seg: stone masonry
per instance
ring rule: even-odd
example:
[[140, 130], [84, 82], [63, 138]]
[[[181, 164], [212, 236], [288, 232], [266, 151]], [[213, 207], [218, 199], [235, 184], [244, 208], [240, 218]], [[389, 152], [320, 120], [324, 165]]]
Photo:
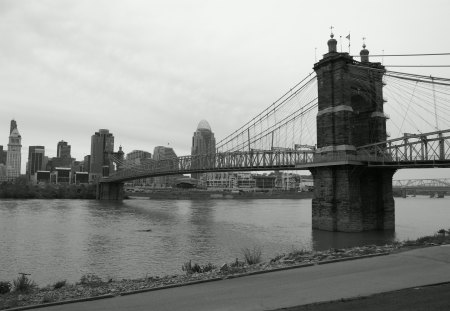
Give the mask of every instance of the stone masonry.
[[368, 58], [369, 52], [364, 48], [361, 52], [361, 62], [357, 62], [347, 53], [337, 53], [336, 48], [337, 41], [332, 36], [328, 43], [329, 51], [314, 67], [318, 81], [317, 147], [316, 157], [325, 158], [330, 165], [318, 167], [311, 169], [314, 179], [315, 190], [312, 205], [312, 228], [332, 231], [355, 232], [370, 230], [386, 230], [395, 228], [394, 200], [392, 194], [392, 176], [396, 170], [390, 169], [371, 168], [356, 162], [356, 147], [386, 140], [386, 117], [383, 111], [383, 97], [382, 93], [384, 68], [380, 63], [369, 63]]

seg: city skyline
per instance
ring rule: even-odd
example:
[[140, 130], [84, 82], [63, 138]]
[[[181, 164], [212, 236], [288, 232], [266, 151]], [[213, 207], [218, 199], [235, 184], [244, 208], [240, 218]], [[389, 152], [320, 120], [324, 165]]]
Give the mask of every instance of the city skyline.
[[[364, 36], [371, 54], [434, 53], [450, 51], [450, 43], [438, 36], [449, 25], [445, 14], [450, 7], [448, 1], [436, 1], [431, 4], [419, 1], [377, 2], [372, 11], [367, 11], [366, 5], [347, 1], [337, 3], [326, 1], [327, 11], [320, 10], [324, 4], [267, 1], [242, 3], [234, 2], [220, 3], [193, 1], [188, 4], [176, 1], [167, 3], [134, 1], [129, 4], [104, 2], [65, 1], [64, 5], [54, 1], [34, 1], [33, 5], [21, 0], [1, 3], [3, 18], [0, 23], [5, 35], [1, 48], [2, 82], [0, 123], [5, 134], [11, 119], [18, 120], [22, 137], [22, 174], [25, 170], [28, 146], [44, 145], [48, 156], [57, 156], [56, 143], [62, 140], [69, 142], [73, 157], [80, 161], [89, 153], [91, 134], [102, 127], [114, 132], [116, 148], [121, 144], [126, 153], [136, 150], [152, 150], [156, 146], [170, 146], [181, 156], [190, 154], [192, 132], [199, 121], [205, 118], [213, 126], [217, 141], [229, 134], [276, 100], [279, 96], [312, 71], [312, 66], [326, 51], [331, 24], [340, 49], [347, 51], [349, 42], [345, 37], [351, 32], [351, 54], [358, 54]], [[397, 64], [402, 63], [439, 64], [446, 63], [445, 59], [436, 57], [420, 59], [384, 59], [384, 63]], [[449, 77], [448, 68], [402, 68], [398, 71]], [[444, 177], [449, 175], [448, 170], [431, 171], [429, 175], [420, 169], [420, 176]], [[1, 136], [0, 145], [7, 146], [7, 136]], [[416, 23], [423, 16], [429, 23]], [[403, 14], [408, 7], [408, 15]]]

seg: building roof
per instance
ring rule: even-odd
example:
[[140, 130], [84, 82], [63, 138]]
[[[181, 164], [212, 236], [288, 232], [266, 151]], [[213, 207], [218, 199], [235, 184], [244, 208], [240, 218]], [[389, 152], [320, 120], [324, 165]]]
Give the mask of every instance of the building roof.
[[15, 137], [21, 137], [21, 136], [17, 128], [15, 128], [11, 131], [10, 136]]
[[209, 124], [206, 120], [201, 120], [198, 125], [197, 130], [205, 129], [211, 131], [211, 128]]

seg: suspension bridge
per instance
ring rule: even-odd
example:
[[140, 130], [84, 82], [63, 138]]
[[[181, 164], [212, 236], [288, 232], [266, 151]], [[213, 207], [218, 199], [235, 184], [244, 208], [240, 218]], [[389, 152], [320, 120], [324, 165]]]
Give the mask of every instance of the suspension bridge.
[[[128, 180], [167, 175], [231, 171], [310, 170], [314, 178], [313, 219], [313, 228], [335, 231], [391, 230], [395, 228], [395, 217], [392, 190], [392, 177], [396, 170], [406, 168], [450, 167], [450, 79], [390, 71], [379, 62], [369, 62], [369, 52], [364, 46], [360, 53], [360, 62], [347, 53], [337, 52], [336, 41], [332, 36], [328, 43], [328, 52], [314, 66], [314, 71], [252, 119], [216, 144], [216, 153], [184, 156], [156, 161], [149, 159], [138, 164], [130, 164], [123, 160], [123, 153], [110, 154], [117, 168], [114, 173], [102, 179], [98, 188], [98, 198], [118, 200], [123, 198], [123, 183]], [[390, 131], [397, 131], [396, 138], [392, 139]]]

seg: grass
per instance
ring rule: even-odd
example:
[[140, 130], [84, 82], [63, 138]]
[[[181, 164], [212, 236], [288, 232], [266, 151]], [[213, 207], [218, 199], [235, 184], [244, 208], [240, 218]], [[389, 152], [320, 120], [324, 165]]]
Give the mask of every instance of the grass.
[[250, 265], [256, 264], [261, 262], [262, 258], [262, 252], [261, 247], [257, 246], [255, 246], [251, 249], [247, 248], [243, 248], [242, 250], [243, 256], [244, 254], [244, 259], [247, 264]]
[[32, 280], [27, 277], [27, 274], [23, 273], [19, 273], [22, 275], [15, 280], [13, 282], [14, 291], [20, 293], [26, 293], [31, 291], [37, 288], [37, 284]]

